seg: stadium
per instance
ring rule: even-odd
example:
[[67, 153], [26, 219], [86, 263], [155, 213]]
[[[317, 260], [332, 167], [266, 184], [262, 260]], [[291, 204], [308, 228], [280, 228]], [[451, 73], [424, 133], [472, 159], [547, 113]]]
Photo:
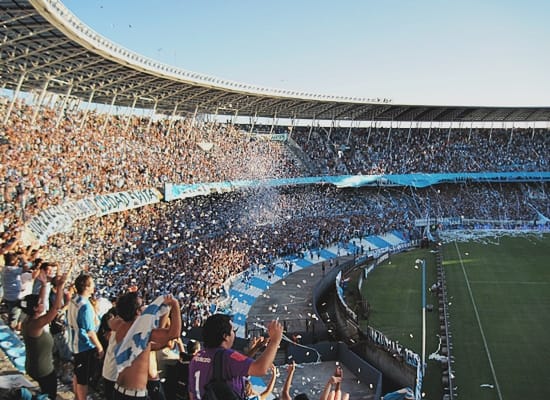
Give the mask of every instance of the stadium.
[[[545, 398], [550, 392], [545, 380], [545, 363], [550, 357], [546, 344], [550, 278], [547, 265], [550, 221], [549, 183], [550, 107], [498, 107], [395, 104], [389, 99], [321, 95], [299, 91], [271, 89], [181, 70], [122, 48], [89, 28], [57, 0], [0, 0], [0, 55], [1, 181], [3, 297], [6, 301], [6, 254], [16, 253], [20, 264], [32, 266], [38, 259], [54, 264], [59, 271], [72, 271], [71, 281], [83, 270], [94, 276], [99, 311], [106, 312], [110, 298], [137, 289], [148, 302], [167, 292], [178, 299], [182, 314], [182, 340], [201, 339], [201, 326], [213, 312], [231, 314], [238, 338], [234, 347], [244, 350], [250, 339], [263, 335], [269, 320], [277, 318], [285, 325], [285, 338], [274, 363], [281, 368], [294, 359], [299, 366], [292, 392], [318, 398], [337, 361], [344, 367], [343, 389], [353, 398], [378, 399], [407, 386], [415, 399], [475, 399]], [[1, 374], [26, 378], [25, 351], [17, 325], [12, 326], [3, 302], [0, 344], [4, 356]], [[285, 375], [283, 371], [270, 398], [278, 398]], [[259, 391], [266, 387], [267, 378], [251, 382]], [[58, 398], [72, 398], [71, 387], [59, 391]], [[90, 395], [103, 399], [100, 384]], [[168, 385], [167, 398], [177, 398]]]

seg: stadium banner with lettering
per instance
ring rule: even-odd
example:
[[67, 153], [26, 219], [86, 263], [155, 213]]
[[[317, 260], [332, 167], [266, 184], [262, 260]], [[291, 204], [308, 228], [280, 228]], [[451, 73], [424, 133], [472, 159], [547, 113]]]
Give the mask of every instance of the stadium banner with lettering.
[[381, 347], [386, 351], [394, 355], [394, 357], [399, 357], [405, 362], [409, 365], [415, 368], [421, 363], [420, 356], [411, 350], [404, 347], [399, 341], [393, 340], [389, 338], [384, 334], [376, 329], [368, 325], [367, 330], [367, 336], [372, 342]]
[[285, 134], [273, 134], [266, 131], [267, 132], [255, 132], [249, 133], [247, 132], [243, 133], [244, 135], [249, 137], [249, 138], [254, 140], [271, 141], [277, 141], [286, 142], [288, 139], [288, 134], [284, 133]]
[[[291, 186], [303, 185], [328, 184], [341, 188], [348, 188], [370, 186], [409, 186], [421, 188], [443, 183], [476, 182], [541, 182], [550, 181], [550, 172], [519, 172], [515, 173], [505, 172], [497, 173], [448, 173], [393, 175], [358, 175], [324, 176], [297, 178], [273, 179], [242, 180], [193, 184], [184, 184], [166, 183], [164, 187], [164, 199], [168, 201], [203, 195], [232, 191], [244, 188]], [[449, 223], [453, 224], [460, 219], [453, 218]]]
[[270, 139], [272, 140], [270, 141], [287, 141], [288, 137], [288, 134], [272, 134]]
[[42, 212], [31, 220], [25, 227], [24, 230], [25, 234], [23, 234], [21, 240], [31, 240], [27, 243], [23, 242], [26, 246], [35, 244], [36, 241], [41, 245], [45, 245], [49, 237], [55, 234], [69, 231], [74, 221], [69, 215], [61, 211], [59, 208], [54, 210], [53, 207]]
[[240, 189], [263, 187], [270, 187], [289, 186], [306, 185], [326, 183], [326, 177], [312, 177], [310, 178], [297, 178], [262, 180], [258, 179], [254, 180], [242, 180], [204, 183], [198, 184], [181, 184], [165, 183], [164, 188], [164, 200], [169, 201], [198, 196], [205, 196], [211, 193], [218, 193], [231, 192]]
[[51, 207], [43, 211], [29, 221], [25, 226], [22, 233], [21, 239], [26, 246], [36, 244], [45, 245], [49, 237], [56, 234], [69, 231], [75, 221], [88, 218], [92, 216], [101, 216], [111, 213], [155, 203], [160, 201], [161, 197], [161, 193], [157, 190], [152, 188], [142, 190], [122, 192], [85, 198], [80, 200], [67, 202], [61, 205]]
[[460, 217], [445, 217], [441, 218], [425, 218], [415, 219], [414, 224], [417, 227], [421, 227], [433, 225], [454, 226], [458, 226], [463, 224], [463, 219]]
[[87, 218], [97, 214], [97, 207], [90, 197], [80, 200], [68, 202], [61, 205], [50, 207], [31, 219], [25, 226], [21, 240], [28, 246], [37, 241], [40, 245], [44, 245], [49, 237], [55, 234], [68, 231], [71, 227], [74, 221]]
[[158, 203], [162, 197], [161, 193], [157, 190], [153, 188], [150, 188], [141, 190], [121, 192], [103, 195], [98, 195], [93, 198], [93, 200], [97, 207], [98, 211], [97, 216], [101, 216], [112, 213], [123, 211], [148, 205]]

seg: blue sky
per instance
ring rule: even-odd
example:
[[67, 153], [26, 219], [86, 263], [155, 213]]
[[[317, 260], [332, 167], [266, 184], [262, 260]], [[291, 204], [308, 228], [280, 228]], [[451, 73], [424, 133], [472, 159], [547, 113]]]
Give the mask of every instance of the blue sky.
[[184, 69], [231, 80], [269, 87], [348, 96], [391, 98], [394, 103], [464, 105], [550, 106], [550, 1], [522, 0], [437, 1], [433, 0], [331, 0], [156, 0], [63, 0], [64, 4], [90, 27], [114, 42], [138, 53]]

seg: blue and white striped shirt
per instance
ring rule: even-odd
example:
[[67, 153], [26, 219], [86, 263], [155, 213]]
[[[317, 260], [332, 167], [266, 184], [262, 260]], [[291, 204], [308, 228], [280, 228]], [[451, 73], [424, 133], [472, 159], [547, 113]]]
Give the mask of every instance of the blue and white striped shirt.
[[98, 325], [95, 316], [95, 312], [92, 305], [87, 298], [85, 298], [80, 295], [76, 295], [70, 302], [67, 313], [68, 337], [69, 349], [70, 347], [72, 353], [75, 354], [96, 348], [95, 346], [88, 336], [88, 331], [97, 331]]

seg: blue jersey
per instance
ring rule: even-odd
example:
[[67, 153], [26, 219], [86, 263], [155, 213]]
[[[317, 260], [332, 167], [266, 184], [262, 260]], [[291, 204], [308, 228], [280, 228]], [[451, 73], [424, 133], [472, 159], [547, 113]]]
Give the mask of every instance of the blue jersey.
[[21, 275], [23, 271], [21, 267], [15, 266], [5, 266], [2, 271], [3, 282], [4, 290], [3, 299], [9, 301], [16, 301], [20, 299], [21, 291]]
[[69, 347], [74, 355], [75, 354], [96, 348], [95, 346], [88, 336], [88, 332], [93, 331], [97, 331], [97, 321], [94, 309], [88, 299], [76, 294], [69, 304], [68, 311], [67, 310], [68, 339]]

